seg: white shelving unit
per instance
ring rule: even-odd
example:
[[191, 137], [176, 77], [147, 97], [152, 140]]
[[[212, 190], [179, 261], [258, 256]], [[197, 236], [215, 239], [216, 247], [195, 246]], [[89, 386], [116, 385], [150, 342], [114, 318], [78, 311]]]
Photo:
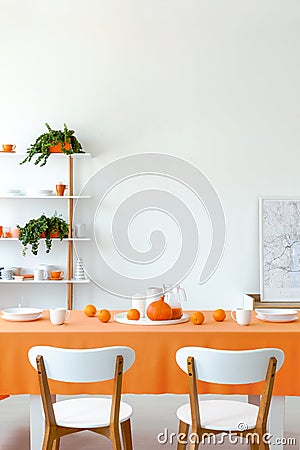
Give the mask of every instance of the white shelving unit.
[[[63, 238], [62, 240], [59, 238], [50, 238], [54, 241], [90, 241], [90, 238], [86, 237], [87, 238], [78, 238], [72, 237], [70, 238]], [[9, 241], [19, 241], [19, 239], [17, 238], [0, 238], [0, 242]], [[42, 241], [45, 241], [45, 239], [43, 238], [39, 239]]]
[[21, 285], [28, 284], [86, 284], [91, 283], [89, 279], [80, 280], [72, 279], [70, 280], [64, 279], [56, 281], [54, 280], [42, 280], [36, 281], [32, 279], [28, 279], [23, 281], [15, 280], [0, 280], [0, 284], [23, 284]]
[[21, 199], [25, 200], [30, 199], [41, 199], [45, 200], [52, 199], [58, 200], [73, 199], [85, 199], [92, 198], [89, 196], [59, 196], [55, 195], [43, 196], [39, 195], [41, 196], [17, 195], [0, 195], [0, 199], [10, 199], [8, 200], [15, 199]]
[[[74, 242], [79, 241], [90, 241], [90, 237], [78, 238], [73, 236], [73, 202], [77, 199], [88, 199], [92, 197], [86, 196], [74, 195], [73, 188], [73, 176], [74, 178], [73, 163], [74, 159], [90, 157], [90, 153], [66, 155], [62, 153], [55, 153], [50, 156], [50, 158], [61, 158], [63, 157], [68, 159], [68, 195], [61, 196], [53, 195], [37, 195], [29, 193], [29, 191], [27, 196], [26, 192], [15, 195], [10, 193], [0, 192], [0, 200], [26, 200], [67, 201], [69, 230], [68, 237], [61, 240], [58, 238], [53, 238], [53, 241], [60, 241], [67, 243], [67, 265], [66, 278], [59, 280], [44, 280], [36, 281], [32, 279], [16, 280], [4, 280], [0, 279], [0, 284], [11, 285], [38, 285], [43, 284], [56, 285], [66, 285], [67, 289], [67, 305], [68, 309], [73, 309], [73, 285], [86, 284], [91, 281], [88, 279], [82, 279], [78, 280], [73, 278], [73, 252]], [[28, 155], [25, 153], [0, 152], [0, 158], [10, 158], [23, 159]], [[20, 242], [18, 238], [0, 238], [0, 244], [18, 241]], [[41, 241], [45, 241], [45, 239], [41, 239]]]

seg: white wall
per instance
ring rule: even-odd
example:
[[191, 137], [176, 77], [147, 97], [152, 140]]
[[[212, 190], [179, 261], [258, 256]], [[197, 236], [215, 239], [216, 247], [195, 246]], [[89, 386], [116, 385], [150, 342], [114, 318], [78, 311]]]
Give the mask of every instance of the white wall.
[[[1, 81], [0, 86], [0, 142], [15, 142], [20, 153], [44, 130], [44, 121], [59, 129], [64, 121], [75, 130], [86, 150], [95, 157], [81, 167], [79, 180], [81, 184], [98, 169], [117, 158], [131, 154], [151, 151], [173, 154], [191, 162], [211, 181], [221, 200], [226, 218], [227, 241], [222, 261], [214, 274], [204, 286], [197, 283], [205, 257], [201, 252], [199, 260], [183, 284], [189, 295], [189, 308], [210, 309], [217, 307], [232, 307], [242, 302], [242, 292], [259, 292], [258, 223], [258, 196], [263, 195], [299, 195], [300, 93], [299, 81], [300, 27], [300, 4], [294, 0], [288, 2], [269, 0], [240, 1], [166, 0], [68, 0], [36, 1], [0, 0], [1, 17], [0, 38]], [[129, 301], [116, 299], [92, 285], [76, 289], [75, 307], [80, 308], [89, 301], [100, 307], [128, 307]], [[22, 288], [25, 303], [47, 305], [63, 302], [64, 288]], [[15, 303], [21, 288], [9, 289], [1, 285], [1, 306]], [[16, 253], [15, 243], [0, 243], [0, 265], [12, 262], [12, 249]], [[56, 167], [51, 166], [42, 173], [49, 175], [48, 185], [57, 181]], [[2, 200], [0, 207], [0, 222], [7, 220], [6, 207]], [[40, 207], [26, 204], [29, 217]], [[210, 229], [204, 227], [203, 243], [210, 239]], [[7, 172], [1, 158], [2, 188]], [[23, 174], [41, 170], [31, 166], [24, 168]], [[17, 182], [25, 186], [28, 182], [21, 173]], [[11, 183], [15, 184], [16, 172], [11, 168]], [[20, 208], [15, 206], [15, 220], [19, 221]], [[191, 204], [198, 214], [197, 204]]]

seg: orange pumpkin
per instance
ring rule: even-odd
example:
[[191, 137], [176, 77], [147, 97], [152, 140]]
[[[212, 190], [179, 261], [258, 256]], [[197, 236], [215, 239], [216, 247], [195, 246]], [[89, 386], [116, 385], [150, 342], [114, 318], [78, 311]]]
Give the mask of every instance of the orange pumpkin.
[[162, 296], [159, 300], [152, 302], [148, 307], [146, 313], [149, 319], [154, 321], [171, 320], [172, 318], [172, 309], [168, 304], [164, 302], [164, 297]]

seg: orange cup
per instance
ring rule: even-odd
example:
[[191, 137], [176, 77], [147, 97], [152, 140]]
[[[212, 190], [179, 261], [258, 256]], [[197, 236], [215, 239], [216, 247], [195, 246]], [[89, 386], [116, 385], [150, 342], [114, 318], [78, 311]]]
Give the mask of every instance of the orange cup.
[[65, 272], [59, 271], [51, 271], [51, 278], [54, 279], [58, 279], [63, 277], [64, 273]]
[[2, 147], [4, 152], [9, 152], [13, 151], [16, 147], [16, 145], [12, 144], [3, 144]]
[[12, 227], [10, 231], [11, 237], [14, 238], [18, 238], [19, 236], [20, 230], [18, 228], [14, 227]]
[[56, 190], [57, 196], [63, 196], [64, 194], [64, 192], [67, 186], [61, 183], [58, 183], [56, 186]]
[[12, 237], [11, 232], [11, 227], [3, 227], [3, 237], [6, 238], [10, 238]]

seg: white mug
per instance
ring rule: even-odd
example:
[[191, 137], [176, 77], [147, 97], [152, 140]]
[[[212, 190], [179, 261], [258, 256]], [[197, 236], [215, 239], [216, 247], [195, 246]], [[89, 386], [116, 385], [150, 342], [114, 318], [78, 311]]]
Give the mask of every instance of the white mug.
[[82, 223], [80, 223], [75, 225], [75, 237], [79, 238], [83, 238], [86, 237], [86, 224]]
[[17, 275], [17, 276], [21, 275], [21, 272], [22, 268], [20, 267], [13, 267], [14, 272], [13, 275]]
[[[252, 310], [240, 308], [235, 309], [237, 310], [231, 311], [231, 316], [238, 324], [243, 326], [248, 325], [250, 324], [252, 317]], [[235, 317], [234, 315], [235, 312]]]
[[39, 281], [43, 280], [44, 273], [43, 269], [42, 269], [36, 268], [38, 269], [34, 269], [34, 281]]
[[65, 308], [51, 308], [50, 311], [50, 320], [53, 325], [61, 325], [70, 318], [71, 312]]
[[41, 279], [46, 280], [50, 277], [50, 273], [53, 269], [53, 266], [51, 265], [43, 264], [39, 264], [38, 269], [44, 270], [43, 271], [43, 278]]
[[140, 294], [134, 294], [132, 297], [132, 301], [131, 308], [134, 309], [138, 310], [140, 313], [140, 318], [144, 318], [145, 316], [145, 299], [144, 295]]

